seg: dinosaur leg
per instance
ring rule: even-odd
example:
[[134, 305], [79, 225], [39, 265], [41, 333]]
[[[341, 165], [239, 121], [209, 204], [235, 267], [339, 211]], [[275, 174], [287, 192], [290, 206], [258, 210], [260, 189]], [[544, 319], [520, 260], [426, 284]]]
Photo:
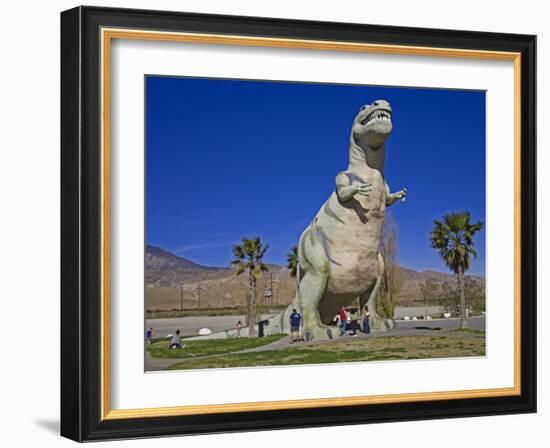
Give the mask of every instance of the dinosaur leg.
[[377, 313], [376, 306], [381, 293], [385, 270], [385, 265], [384, 260], [381, 254], [378, 254], [378, 276], [373, 286], [367, 290], [364, 294], [360, 296], [360, 300], [361, 308], [368, 306], [370, 316], [369, 319], [371, 329], [385, 331], [394, 327], [394, 323], [393, 320], [383, 318]]
[[321, 322], [318, 309], [319, 303], [325, 292], [329, 273], [323, 272], [318, 273], [310, 272], [305, 274], [300, 283], [300, 296], [301, 312], [303, 319], [303, 326], [301, 331], [303, 338], [307, 341], [315, 339], [315, 340], [331, 339], [333, 335], [332, 330]]
[[301, 334], [306, 341], [314, 339], [332, 339], [332, 331], [321, 322], [318, 309], [320, 301], [326, 293], [326, 287], [329, 275], [329, 259], [323, 239], [323, 233], [310, 225], [303, 233], [300, 239], [298, 250], [299, 263], [301, 275], [297, 286], [297, 291], [293, 302], [280, 314], [270, 319], [270, 324], [268, 328], [268, 334], [279, 333], [290, 333], [290, 323], [289, 318], [294, 308], [302, 315], [301, 328]]

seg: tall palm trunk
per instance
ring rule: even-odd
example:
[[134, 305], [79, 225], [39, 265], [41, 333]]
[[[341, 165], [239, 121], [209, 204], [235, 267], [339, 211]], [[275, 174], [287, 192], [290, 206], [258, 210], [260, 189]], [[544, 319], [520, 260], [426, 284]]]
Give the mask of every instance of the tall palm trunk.
[[242, 245], [235, 245], [233, 248], [234, 260], [230, 263], [237, 267], [236, 275], [240, 275], [244, 273], [248, 273], [248, 290], [249, 296], [247, 299], [247, 317], [248, 333], [251, 338], [255, 336], [257, 296], [256, 292], [257, 286], [257, 278], [263, 272], [269, 271], [268, 266], [262, 262], [263, 257], [269, 246], [267, 245], [263, 246], [259, 237], [250, 239], [248, 238], [243, 238]]
[[464, 288], [464, 271], [462, 267], [460, 267], [458, 273], [458, 282], [460, 298], [461, 314], [460, 329], [464, 329], [469, 327], [466, 315], [466, 308]]
[[255, 337], [256, 308], [256, 278], [253, 274], [249, 276], [250, 300], [249, 314], [248, 321], [249, 329], [248, 333], [249, 337]]

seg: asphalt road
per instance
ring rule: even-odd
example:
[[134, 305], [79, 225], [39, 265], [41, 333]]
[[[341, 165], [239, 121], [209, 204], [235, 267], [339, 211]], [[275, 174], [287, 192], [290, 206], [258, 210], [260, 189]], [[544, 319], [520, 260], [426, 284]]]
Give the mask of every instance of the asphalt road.
[[[454, 318], [450, 319], [443, 319], [421, 320], [412, 321], [414, 320], [405, 321], [401, 320], [397, 321], [397, 326], [396, 330], [415, 329], [423, 329], [421, 328], [434, 329], [439, 328], [444, 330], [455, 329], [459, 328], [460, 320], [461, 319]], [[470, 328], [485, 331], [486, 329], [486, 320], [485, 316], [476, 316], [468, 319]]]
[[[196, 336], [201, 328], [208, 328], [213, 332], [217, 332], [234, 328], [236, 323], [240, 320], [245, 323], [245, 316], [217, 316], [189, 317], [154, 319], [146, 319], [146, 328], [153, 327], [153, 338], [163, 338], [179, 329], [183, 337], [192, 336]], [[418, 331], [423, 330], [428, 331], [438, 329], [446, 330], [459, 328], [459, 319], [452, 319], [412, 320], [407, 321], [401, 320], [396, 321], [397, 325], [395, 329], [390, 332], [393, 335], [399, 335], [418, 334]], [[470, 328], [485, 331], [485, 316], [478, 316], [469, 319]]]
[[196, 336], [201, 328], [208, 328], [213, 332], [217, 332], [235, 328], [236, 324], [240, 319], [244, 326], [245, 316], [231, 315], [233, 316], [199, 316], [172, 318], [150, 319], [146, 319], [146, 328], [153, 328], [153, 338], [161, 338], [174, 333], [179, 328], [183, 337], [192, 336]]

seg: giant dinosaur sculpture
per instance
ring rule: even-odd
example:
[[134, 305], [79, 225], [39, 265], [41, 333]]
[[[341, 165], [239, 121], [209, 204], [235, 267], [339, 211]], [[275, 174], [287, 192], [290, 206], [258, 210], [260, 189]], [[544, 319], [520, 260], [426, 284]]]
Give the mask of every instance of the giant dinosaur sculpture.
[[[379, 251], [381, 232], [385, 217], [385, 208], [406, 197], [407, 189], [391, 194], [384, 177], [385, 142], [392, 130], [392, 109], [386, 100], [379, 100], [361, 107], [351, 128], [348, 168], [337, 175], [335, 190], [300, 237], [298, 252], [299, 267], [297, 292], [293, 301], [285, 311], [269, 319], [269, 323], [265, 330], [266, 334], [286, 333], [290, 331], [289, 316], [294, 307], [303, 315], [303, 335], [307, 340], [332, 338], [332, 332], [327, 325], [342, 306], [349, 306], [359, 297], [361, 307], [369, 305], [371, 327], [377, 331], [393, 327], [392, 321], [381, 318], [376, 312], [376, 302], [379, 295], [385, 267], [383, 258]], [[229, 337], [232, 331], [226, 333]]]
[[384, 175], [385, 142], [392, 130], [392, 109], [386, 100], [378, 100], [361, 107], [351, 128], [348, 168], [337, 175], [335, 190], [316, 215], [312, 222], [302, 233], [298, 247], [299, 277], [295, 299], [285, 312], [270, 319], [268, 333], [289, 332], [289, 318], [292, 308], [298, 309], [303, 317], [303, 333], [306, 338], [325, 339], [331, 336], [327, 325], [342, 306], [349, 306], [359, 297], [361, 307], [369, 305], [371, 327], [380, 330], [393, 326], [392, 321], [383, 319], [376, 313], [376, 301], [379, 295], [385, 267], [383, 258], [379, 251], [381, 232], [385, 217], [385, 208], [406, 197], [407, 189], [391, 194]]

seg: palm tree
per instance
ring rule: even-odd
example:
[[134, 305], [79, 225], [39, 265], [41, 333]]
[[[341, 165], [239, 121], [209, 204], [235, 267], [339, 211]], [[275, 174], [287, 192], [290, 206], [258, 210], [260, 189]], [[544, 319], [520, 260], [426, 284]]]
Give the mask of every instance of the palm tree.
[[467, 328], [466, 311], [464, 289], [464, 273], [469, 269], [471, 256], [476, 257], [477, 254], [474, 248], [473, 236], [483, 227], [482, 222], [470, 223], [471, 216], [468, 211], [449, 213], [445, 214], [442, 221], [434, 220], [434, 227], [430, 234], [431, 247], [436, 249], [446, 265], [457, 275], [459, 293], [460, 295], [461, 317], [460, 328]]
[[298, 268], [298, 248], [297, 246], [293, 246], [290, 252], [286, 255], [287, 259], [287, 267], [290, 271], [290, 275], [291, 277], [295, 277], [297, 276]]
[[255, 238], [242, 238], [242, 244], [233, 246], [233, 252], [234, 258], [231, 264], [237, 267], [236, 275], [240, 275], [246, 272], [248, 275], [249, 296], [247, 302], [247, 318], [249, 330], [249, 337], [255, 337], [256, 305], [257, 296], [256, 291], [257, 279], [262, 272], [268, 271], [267, 265], [263, 263], [263, 258], [269, 246], [269, 245], [262, 246], [259, 236]]

